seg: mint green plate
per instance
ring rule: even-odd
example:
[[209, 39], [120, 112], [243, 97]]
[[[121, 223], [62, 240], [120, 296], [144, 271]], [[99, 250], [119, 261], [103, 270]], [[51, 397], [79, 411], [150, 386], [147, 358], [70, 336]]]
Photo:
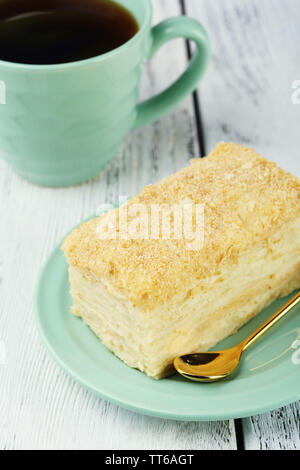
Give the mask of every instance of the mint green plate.
[[[300, 308], [296, 308], [293, 312], [246, 353], [238, 373], [233, 379], [213, 384], [200, 384], [186, 381], [178, 375], [159, 381], [152, 380], [139, 371], [129, 368], [102, 345], [100, 341], [82, 321], [69, 313], [71, 302], [66, 261], [59, 247], [51, 255], [40, 276], [35, 295], [35, 314], [38, 328], [44, 343], [58, 364], [74, 379], [99, 396], [129, 410], [156, 417], [189, 421], [206, 421], [245, 417], [275, 409], [300, 399], [300, 352], [296, 347], [300, 348], [300, 342], [295, 343], [300, 337]], [[218, 349], [229, 347], [239, 342], [288, 300], [280, 299], [256, 317], [232, 337], [218, 345]]]

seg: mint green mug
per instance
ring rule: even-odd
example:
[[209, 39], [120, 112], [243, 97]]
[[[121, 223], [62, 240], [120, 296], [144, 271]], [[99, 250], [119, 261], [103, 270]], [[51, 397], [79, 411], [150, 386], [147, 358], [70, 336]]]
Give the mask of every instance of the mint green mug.
[[[202, 26], [194, 20], [186, 17], [171, 18], [151, 29], [152, 12], [150, 0], [118, 0], [118, 2], [132, 12], [138, 21], [140, 28], [137, 34], [122, 46], [108, 53], [89, 59], [65, 64], [49, 65], [27, 65], [0, 61], [0, 157], [7, 161], [19, 175], [36, 184], [47, 186], [68, 186], [88, 180], [97, 175], [116, 153], [127, 133], [132, 129], [144, 126], [158, 119], [168, 112], [184, 98], [195, 89], [208, 64], [210, 53], [210, 47], [208, 37]], [[142, 65], [145, 58], [151, 58], [158, 49], [168, 41], [179, 37], [190, 39], [196, 43], [195, 56], [183, 75], [164, 92], [143, 103], [138, 104], [138, 96]]]

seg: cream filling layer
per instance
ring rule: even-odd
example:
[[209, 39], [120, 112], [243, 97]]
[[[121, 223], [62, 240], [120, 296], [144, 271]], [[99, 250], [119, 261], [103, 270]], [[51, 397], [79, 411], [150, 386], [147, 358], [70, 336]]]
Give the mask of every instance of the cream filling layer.
[[251, 318], [278, 297], [288, 294], [300, 286], [300, 245], [299, 241], [300, 219], [277, 235], [268, 245], [244, 254], [236, 265], [223, 267], [215, 276], [202, 280], [181, 298], [167, 305], [163, 305], [152, 311], [142, 311], [132, 306], [129, 301], [120, 297], [99, 280], [92, 280], [75, 267], [70, 266], [71, 293], [74, 303], [72, 312], [76, 315], [81, 316], [106, 346], [131, 367], [138, 368], [152, 377], [159, 378], [172, 372], [172, 360], [178, 355], [199, 351], [206, 351], [223, 339], [235, 332]]

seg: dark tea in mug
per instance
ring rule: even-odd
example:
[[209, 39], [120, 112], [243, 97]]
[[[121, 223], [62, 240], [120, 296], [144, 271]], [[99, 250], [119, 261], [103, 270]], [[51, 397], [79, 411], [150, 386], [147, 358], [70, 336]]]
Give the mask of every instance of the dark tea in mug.
[[0, 0], [0, 60], [17, 63], [42, 65], [67, 63], [95, 57], [113, 50], [127, 42], [137, 33], [139, 26], [134, 16], [127, 9], [112, 0]]

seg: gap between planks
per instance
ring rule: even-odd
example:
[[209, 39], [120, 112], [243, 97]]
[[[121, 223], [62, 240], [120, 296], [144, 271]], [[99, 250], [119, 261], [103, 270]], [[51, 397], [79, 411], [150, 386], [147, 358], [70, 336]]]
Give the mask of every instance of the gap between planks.
[[[195, 90], [193, 94], [193, 103], [195, 115], [195, 120], [197, 128], [197, 133], [198, 143], [202, 159], [207, 155], [205, 142], [204, 129], [203, 125], [201, 109], [200, 104], [200, 99], [198, 90]], [[236, 440], [237, 450], [240, 451], [245, 450], [245, 444], [243, 427], [243, 423], [242, 419], [234, 419], [234, 425]], [[192, 51], [191, 42], [188, 40], [186, 40], [186, 47], [188, 60], [191, 60], [192, 56]], [[179, 0], [180, 5], [181, 9], [183, 15], [187, 16], [186, 0]]]

